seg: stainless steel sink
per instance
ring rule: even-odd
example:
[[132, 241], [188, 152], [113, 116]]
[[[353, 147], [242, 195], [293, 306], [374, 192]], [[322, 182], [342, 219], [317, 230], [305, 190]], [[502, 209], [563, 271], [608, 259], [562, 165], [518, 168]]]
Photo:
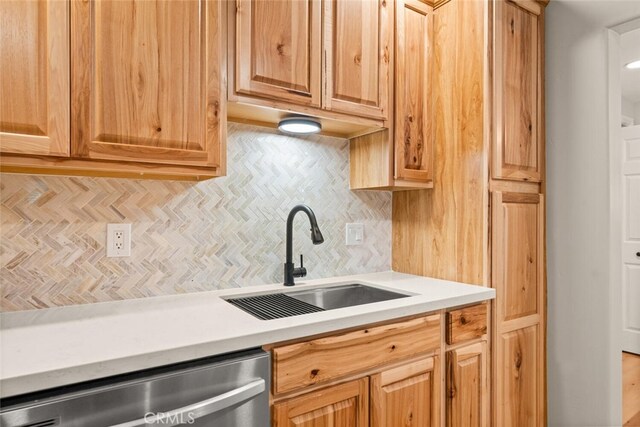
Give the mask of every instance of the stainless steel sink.
[[300, 291], [288, 292], [287, 295], [298, 300], [326, 310], [348, 307], [407, 297], [411, 295], [408, 295], [361, 284], [348, 284], [344, 285], [310, 289]]
[[362, 284], [355, 283], [315, 288], [289, 292], [277, 292], [250, 296], [225, 298], [227, 302], [262, 320], [268, 320], [295, 316], [317, 312], [390, 300], [413, 296]]

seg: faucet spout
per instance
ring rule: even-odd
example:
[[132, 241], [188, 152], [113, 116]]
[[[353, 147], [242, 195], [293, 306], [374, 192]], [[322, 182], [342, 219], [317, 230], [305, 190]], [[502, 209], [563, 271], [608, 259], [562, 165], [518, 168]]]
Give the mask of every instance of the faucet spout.
[[306, 270], [303, 265], [303, 259], [301, 254], [301, 266], [297, 269], [293, 262], [293, 251], [292, 247], [293, 233], [293, 221], [297, 212], [304, 212], [307, 216], [310, 222], [311, 228], [311, 239], [313, 244], [316, 245], [323, 243], [324, 239], [322, 234], [318, 226], [314, 212], [310, 207], [301, 204], [295, 206], [290, 212], [287, 219], [286, 232], [286, 260], [284, 266], [284, 286], [294, 286], [294, 277], [302, 277], [306, 276]]

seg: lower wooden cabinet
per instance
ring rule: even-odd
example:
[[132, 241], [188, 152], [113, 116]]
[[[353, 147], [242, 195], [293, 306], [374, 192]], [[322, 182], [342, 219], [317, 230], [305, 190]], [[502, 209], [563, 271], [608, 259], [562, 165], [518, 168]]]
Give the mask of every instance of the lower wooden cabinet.
[[[440, 341], [441, 318], [440, 313], [391, 323], [361, 328], [351, 331], [338, 333], [334, 335], [276, 347], [273, 351], [274, 368], [273, 373], [274, 393], [286, 393], [310, 386], [330, 383], [365, 370], [384, 369], [384, 366], [424, 354], [439, 347]], [[366, 357], [359, 357], [355, 355], [366, 355]]]
[[448, 427], [473, 427], [488, 426], [489, 398], [487, 367], [488, 355], [486, 342], [482, 341], [449, 351], [446, 356], [446, 423]]
[[496, 380], [497, 409], [496, 418], [498, 424], [506, 426], [536, 427], [545, 425], [542, 401], [543, 397], [544, 371], [542, 364], [545, 357], [541, 350], [538, 324], [504, 333], [497, 339], [496, 354], [498, 369]]
[[329, 387], [275, 404], [273, 408], [273, 427], [313, 427], [320, 426], [343, 427], [365, 427], [369, 425], [369, 378], [365, 377], [354, 381]]
[[[489, 316], [487, 304], [475, 304], [388, 323], [372, 325], [270, 347], [273, 356], [272, 427], [439, 427], [446, 421], [447, 426], [488, 427], [490, 413], [488, 333]], [[457, 339], [455, 345], [446, 346], [442, 334], [445, 325], [440, 324], [446, 314], [448, 328]], [[478, 332], [464, 335], [469, 330]]]
[[439, 425], [440, 409], [440, 368], [439, 356], [433, 356], [376, 374], [371, 377], [371, 427], [390, 427], [395, 426], [412, 427], [422, 427]]

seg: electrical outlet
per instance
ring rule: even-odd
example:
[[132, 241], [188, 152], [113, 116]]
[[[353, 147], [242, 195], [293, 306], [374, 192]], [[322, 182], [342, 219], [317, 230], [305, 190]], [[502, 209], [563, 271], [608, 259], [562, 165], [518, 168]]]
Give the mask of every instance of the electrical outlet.
[[364, 225], [361, 223], [346, 223], [346, 234], [345, 238], [347, 246], [355, 245], [359, 245], [363, 244], [364, 238]]
[[107, 257], [127, 257], [131, 256], [131, 224], [107, 224]]

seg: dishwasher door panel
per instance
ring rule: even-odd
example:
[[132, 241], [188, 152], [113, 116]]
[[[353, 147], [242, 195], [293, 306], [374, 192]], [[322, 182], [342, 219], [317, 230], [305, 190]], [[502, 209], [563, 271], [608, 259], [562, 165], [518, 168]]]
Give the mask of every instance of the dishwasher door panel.
[[171, 426], [176, 425], [218, 427], [268, 427], [270, 423], [269, 405], [270, 363], [269, 354], [258, 350], [200, 365], [186, 367], [178, 365], [171, 371], [134, 379], [121, 379], [111, 384], [94, 387], [89, 383], [87, 389], [2, 408], [0, 415], [0, 427], [21, 427], [25, 426], [100, 427]]

